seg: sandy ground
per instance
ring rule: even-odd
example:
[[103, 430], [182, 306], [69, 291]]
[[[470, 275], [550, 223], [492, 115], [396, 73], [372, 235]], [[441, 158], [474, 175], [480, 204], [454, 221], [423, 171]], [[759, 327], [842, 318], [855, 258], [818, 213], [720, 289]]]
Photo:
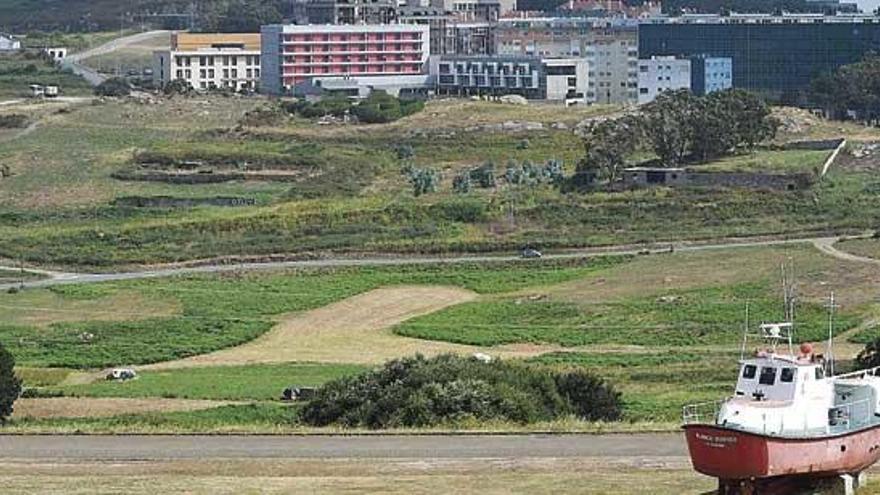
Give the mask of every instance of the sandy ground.
[[191, 411], [221, 406], [230, 403], [222, 401], [178, 399], [150, 398], [141, 399], [129, 398], [26, 398], [15, 401], [15, 411], [13, 417], [17, 419], [30, 418], [46, 419], [68, 417], [107, 417], [130, 413], [185, 411]]
[[4, 494], [28, 494], [57, 493], [76, 494], [115, 493], [138, 494], [173, 493], [206, 494], [361, 493], [414, 494], [459, 493], [500, 494], [517, 493], [542, 494], [640, 494], [650, 490], [654, 495], [707, 493], [713, 486], [712, 480], [693, 473], [686, 458], [644, 458], [607, 461], [597, 458], [557, 459], [404, 460], [258, 460], [179, 461], [175, 462], [109, 462], [45, 463], [29, 461], [0, 462], [0, 483]]
[[490, 349], [401, 337], [393, 334], [391, 328], [405, 320], [476, 299], [476, 294], [461, 288], [412, 286], [377, 289], [321, 308], [287, 317], [265, 335], [244, 345], [186, 359], [145, 366], [141, 369], [161, 369], [198, 366], [288, 362], [324, 362], [378, 364], [396, 357], [418, 353], [430, 355], [446, 352], [487, 352], [494, 355], [530, 355], [547, 349], [535, 349], [531, 346], [509, 347]]

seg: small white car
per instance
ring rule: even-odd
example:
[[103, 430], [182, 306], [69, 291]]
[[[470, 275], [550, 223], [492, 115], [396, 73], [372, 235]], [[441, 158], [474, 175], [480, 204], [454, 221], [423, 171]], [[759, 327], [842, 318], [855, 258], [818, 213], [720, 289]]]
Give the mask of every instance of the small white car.
[[137, 378], [137, 373], [133, 369], [129, 368], [117, 368], [111, 370], [106, 377], [107, 380], [120, 381], [125, 381]]
[[521, 257], [525, 259], [542, 258], [542, 253], [536, 249], [532, 248], [526, 248], [521, 251]]

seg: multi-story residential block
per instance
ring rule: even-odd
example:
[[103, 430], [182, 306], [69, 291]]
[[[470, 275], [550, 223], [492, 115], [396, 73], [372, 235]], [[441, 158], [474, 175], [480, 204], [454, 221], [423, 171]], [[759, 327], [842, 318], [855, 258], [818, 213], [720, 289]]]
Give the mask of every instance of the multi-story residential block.
[[438, 94], [466, 96], [478, 95], [483, 96], [519, 95], [529, 99], [586, 103], [586, 93], [588, 86], [588, 73], [586, 61], [582, 59], [544, 59], [533, 56], [442, 56], [432, 60], [432, 73], [436, 78]]
[[385, 24], [395, 22], [397, 18], [397, 11], [398, 3], [394, 0], [304, 0], [293, 4], [294, 17], [298, 24]]
[[772, 97], [792, 97], [809, 88], [811, 82], [817, 75], [833, 71], [842, 65], [856, 62], [870, 52], [880, 50], [880, 18], [872, 15], [851, 14], [828, 16], [823, 14], [749, 15], [732, 14], [727, 16], [707, 15], [683, 15], [679, 17], [644, 19], [639, 26], [639, 53], [642, 58], [667, 55], [685, 57], [702, 55], [731, 58], [734, 87], [760, 92]]
[[431, 55], [455, 54], [466, 55], [482, 55], [493, 54], [495, 49], [494, 32], [494, 24], [487, 22], [462, 22], [451, 12], [432, 7], [418, 7], [406, 6], [399, 9], [399, 23], [405, 24], [425, 25], [429, 26]]
[[639, 60], [638, 65], [639, 72], [638, 77], [638, 103], [643, 104], [651, 102], [661, 93], [665, 91], [683, 89], [690, 89], [691, 81], [691, 61], [687, 59], [677, 59], [673, 57], [653, 57], [649, 59]]
[[590, 44], [585, 54], [590, 70], [590, 90], [587, 96], [590, 103], [609, 104], [623, 104], [636, 103], [638, 99], [638, 37], [637, 26], [632, 24], [618, 24], [610, 23], [603, 26], [594, 26]]
[[714, 92], [732, 88], [732, 60], [728, 57], [710, 57], [702, 56], [691, 57], [691, 91], [697, 95], [705, 95]]
[[496, 53], [500, 55], [523, 55], [549, 57], [581, 57], [586, 59], [589, 69], [589, 89], [586, 97], [590, 103], [635, 103], [637, 99], [638, 76], [637, 72], [638, 50], [638, 25], [636, 21], [624, 19], [589, 18], [533, 18], [529, 19], [504, 19], [499, 22], [496, 31]]
[[262, 27], [262, 89], [269, 94], [282, 94], [290, 91], [298, 84], [306, 82], [316, 77], [357, 77], [362, 80], [369, 76], [407, 76], [425, 74], [430, 50], [429, 25], [399, 25], [324, 25], [320, 26], [268, 25]]
[[186, 81], [193, 89], [229, 88], [235, 90], [258, 89], [261, 75], [260, 35], [255, 33], [227, 33], [209, 34], [172, 33], [170, 50], [154, 51], [153, 77], [158, 84], [164, 85], [176, 80]]

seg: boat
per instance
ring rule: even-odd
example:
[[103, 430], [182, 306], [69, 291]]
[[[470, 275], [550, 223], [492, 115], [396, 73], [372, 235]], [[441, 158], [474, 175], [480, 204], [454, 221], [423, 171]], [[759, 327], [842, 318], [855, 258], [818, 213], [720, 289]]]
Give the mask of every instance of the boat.
[[838, 478], [860, 479], [859, 475], [880, 458], [880, 367], [834, 375], [831, 351], [831, 317], [829, 319], [828, 359], [814, 352], [812, 344], [803, 344], [794, 352], [792, 322], [761, 323], [756, 333], [769, 346], [746, 358], [745, 351], [749, 333], [746, 328], [736, 384], [732, 395], [724, 400], [685, 406], [683, 410], [683, 427], [693, 467], [697, 472], [719, 479], [719, 494], [802, 493], [790, 488], [799, 482]]

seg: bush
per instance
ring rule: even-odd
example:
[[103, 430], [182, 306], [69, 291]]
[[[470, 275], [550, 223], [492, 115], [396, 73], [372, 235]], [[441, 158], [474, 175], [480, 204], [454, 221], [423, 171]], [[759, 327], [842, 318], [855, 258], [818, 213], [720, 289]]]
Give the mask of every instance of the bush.
[[15, 375], [14, 370], [15, 361], [13, 356], [6, 349], [1, 343], [0, 345], [0, 423], [4, 423], [12, 415], [14, 402], [18, 399], [21, 394], [21, 379]]
[[122, 78], [110, 78], [98, 85], [94, 91], [97, 96], [114, 97], [121, 97], [130, 95], [131, 89], [129, 82]]
[[9, 129], [25, 128], [28, 124], [28, 118], [24, 115], [18, 114], [0, 115], [0, 128]]
[[317, 426], [336, 424], [349, 427], [364, 426], [370, 428], [409, 427], [429, 426], [469, 420], [487, 421], [492, 420], [510, 421], [523, 424], [555, 419], [573, 414], [592, 420], [617, 420], [620, 416], [619, 395], [611, 386], [584, 372], [557, 374], [546, 369], [513, 362], [497, 361], [486, 363], [476, 359], [450, 355], [427, 358], [420, 356], [390, 361], [382, 368], [355, 376], [338, 379], [325, 384], [303, 410], [302, 419], [306, 424]]
[[182, 79], [175, 79], [164, 85], [163, 92], [167, 95], [184, 94], [188, 94], [192, 89], [190, 85], [186, 80]]

